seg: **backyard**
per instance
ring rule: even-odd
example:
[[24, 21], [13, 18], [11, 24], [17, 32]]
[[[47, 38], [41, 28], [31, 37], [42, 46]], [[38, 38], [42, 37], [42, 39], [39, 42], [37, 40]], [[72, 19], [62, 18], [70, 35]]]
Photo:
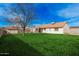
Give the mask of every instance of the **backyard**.
[[26, 33], [24, 37], [22, 34], [16, 34], [12, 35], [12, 34], [5, 35], [1, 37], [0, 38], [0, 55], [8, 55], [11, 56], [9, 55], [14, 56], [74, 56], [72, 55], [77, 56], [79, 55], [79, 36], [73, 35], [64, 35], [50, 34], [35, 33], [27, 33], [27, 35]]

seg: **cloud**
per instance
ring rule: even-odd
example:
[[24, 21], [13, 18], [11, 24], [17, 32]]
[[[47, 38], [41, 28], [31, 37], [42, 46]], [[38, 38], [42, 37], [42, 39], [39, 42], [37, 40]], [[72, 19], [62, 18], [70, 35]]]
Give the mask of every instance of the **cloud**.
[[69, 22], [70, 23], [79, 21], [79, 17], [74, 17], [70, 18], [64, 22]]
[[4, 16], [4, 9], [2, 8], [0, 8], [0, 16]]
[[79, 26], [79, 21], [71, 23], [70, 22], [69, 26]]
[[69, 22], [70, 25], [74, 25], [79, 26], [79, 4], [73, 4], [71, 5], [70, 5], [67, 7], [58, 11], [58, 16], [63, 17], [67, 19], [66, 22]]
[[79, 16], [79, 4], [72, 4], [74, 5], [69, 5], [68, 7], [58, 11], [58, 16], [64, 17], [67, 18], [75, 17]]
[[64, 21], [67, 22], [69, 23], [69, 26], [79, 26], [79, 17], [75, 17], [73, 18], [74, 17], [70, 18], [71, 19]]

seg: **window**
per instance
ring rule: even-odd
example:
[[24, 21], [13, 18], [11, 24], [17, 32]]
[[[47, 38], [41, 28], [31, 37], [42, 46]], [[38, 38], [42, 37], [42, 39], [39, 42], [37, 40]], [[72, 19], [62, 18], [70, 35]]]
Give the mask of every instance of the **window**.
[[48, 29], [51, 30], [51, 28]]
[[46, 30], [46, 28], [43, 29]]
[[58, 31], [58, 28], [55, 28], [55, 31]]

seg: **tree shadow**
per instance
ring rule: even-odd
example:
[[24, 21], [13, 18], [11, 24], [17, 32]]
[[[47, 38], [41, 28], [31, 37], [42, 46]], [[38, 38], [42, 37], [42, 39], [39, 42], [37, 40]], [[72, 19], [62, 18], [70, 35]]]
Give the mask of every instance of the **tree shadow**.
[[3, 56], [42, 56], [42, 54], [33, 47], [29, 45], [29, 44], [24, 42], [20, 39], [11, 34], [7, 34], [9, 35], [3, 35], [0, 39], [0, 55]]

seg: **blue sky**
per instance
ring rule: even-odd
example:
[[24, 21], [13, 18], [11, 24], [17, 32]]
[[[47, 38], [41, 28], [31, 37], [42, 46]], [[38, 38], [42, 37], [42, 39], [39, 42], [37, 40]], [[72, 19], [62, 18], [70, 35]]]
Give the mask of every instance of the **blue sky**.
[[[35, 14], [37, 17], [37, 19], [36, 20], [31, 22], [31, 24], [35, 24], [33, 25], [38, 24], [38, 25], [41, 24], [49, 24], [53, 22], [65, 22], [63, 21], [68, 22], [69, 25], [72, 26], [79, 26], [79, 4], [77, 3], [35, 3], [34, 6], [35, 10]], [[0, 27], [7, 26], [9, 24], [6, 20], [5, 16], [6, 16], [8, 15], [4, 15], [5, 10], [4, 12], [4, 10], [6, 6], [10, 6], [10, 4], [0, 4]], [[13, 8], [13, 5], [12, 6]]]

